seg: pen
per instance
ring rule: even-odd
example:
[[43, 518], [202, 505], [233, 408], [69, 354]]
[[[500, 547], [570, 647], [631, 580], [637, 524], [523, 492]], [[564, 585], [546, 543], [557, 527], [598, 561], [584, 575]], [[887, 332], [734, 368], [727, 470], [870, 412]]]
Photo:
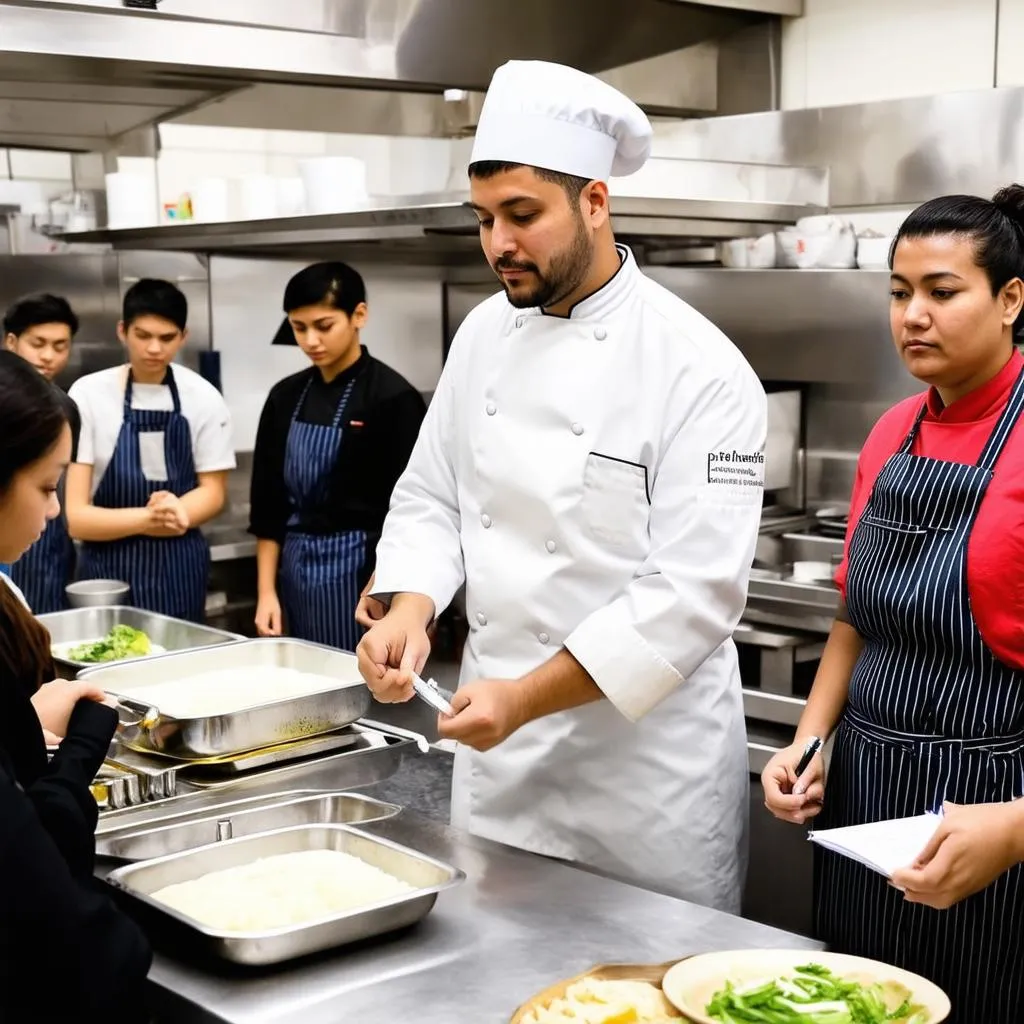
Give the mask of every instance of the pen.
[[823, 742], [820, 738], [815, 736], [810, 738], [801, 757], [795, 770], [795, 775], [798, 780], [806, 770], [814, 757], [821, 749]]

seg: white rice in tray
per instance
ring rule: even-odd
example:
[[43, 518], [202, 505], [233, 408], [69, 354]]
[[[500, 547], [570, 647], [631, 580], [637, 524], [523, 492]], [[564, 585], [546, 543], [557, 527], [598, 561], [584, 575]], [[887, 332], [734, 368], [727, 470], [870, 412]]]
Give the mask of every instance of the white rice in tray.
[[150, 683], [140, 682], [124, 687], [123, 692], [134, 699], [154, 704], [163, 714], [180, 719], [207, 717], [233, 713], [281, 700], [296, 698], [339, 688], [348, 681], [339, 678], [273, 666], [244, 665], [230, 669], [204, 672], [176, 679]]
[[308, 850], [263, 858], [244, 865], [210, 873], [193, 880], [168, 886], [151, 894], [154, 899], [207, 927], [224, 932], [264, 931], [301, 924], [385, 901], [414, 892], [414, 887], [352, 855], [332, 850]]

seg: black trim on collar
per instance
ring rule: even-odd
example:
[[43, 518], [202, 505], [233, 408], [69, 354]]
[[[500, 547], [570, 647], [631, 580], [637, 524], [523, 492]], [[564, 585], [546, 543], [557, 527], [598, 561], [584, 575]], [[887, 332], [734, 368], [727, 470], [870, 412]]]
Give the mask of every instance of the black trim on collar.
[[567, 314], [563, 315], [550, 313], [540, 306], [540, 314], [556, 319], [571, 319], [574, 312], [581, 304], [595, 297], [612, 284], [626, 265], [628, 258], [628, 251], [616, 242], [616, 249], [620, 258], [620, 263], [615, 273], [598, 288], [577, 300], [570, 308]]

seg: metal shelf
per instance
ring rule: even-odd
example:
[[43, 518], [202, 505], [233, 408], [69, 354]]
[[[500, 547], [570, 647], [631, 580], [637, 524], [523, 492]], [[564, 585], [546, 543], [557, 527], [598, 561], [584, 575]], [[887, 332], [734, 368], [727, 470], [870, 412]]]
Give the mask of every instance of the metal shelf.
[[[307, 258], [327, 249], [336, 253], [339, 246], [416, 262], [457, 263], [464, 257], [479, 259], [476, 217], [466, 205], [468, 193], [418, 196], [373, 201], [347, 212], [324, 215], [217, 223], [186, 223], [147, 228], [68, 233], [58, 236], [67, 243], [108, 244], [120, 250], [167, 250], [211, 254], [297, 256]], [[707, 246], [711, 242], [763, 233], [794, 222], [800, 217], [823, 212], [819, 206], [741, 201], [684, 200], [655, 198], [612, 197], [612, 224], [618, 239], [654, 249]]]

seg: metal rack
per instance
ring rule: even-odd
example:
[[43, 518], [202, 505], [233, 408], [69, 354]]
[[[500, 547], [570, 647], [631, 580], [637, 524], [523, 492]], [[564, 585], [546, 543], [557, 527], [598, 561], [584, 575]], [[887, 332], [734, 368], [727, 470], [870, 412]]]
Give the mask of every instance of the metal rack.
[[[381, 257], [402, 262], [453, 266], [465, 262], [480, 263], [477, 219], [467, 204], [469, 193], [445, 193], [371, 201], [344, 213], [219, 223], [182, 223], [153, 228], [106, 230], [64, 234], [60, 238], [67, 243], [108, 244], [119, 250], [156, 250], [241, 256], [313, 259], [324, 252], [336, 255], [343, 246], [349, 259]], [[675, 199], [621, 196], [612, 200], [612, 225], [618, 240], [649, 252], [705, 249], [713, 242], [765, 233], [822, 211], [818, 205], [734, 200]]]

